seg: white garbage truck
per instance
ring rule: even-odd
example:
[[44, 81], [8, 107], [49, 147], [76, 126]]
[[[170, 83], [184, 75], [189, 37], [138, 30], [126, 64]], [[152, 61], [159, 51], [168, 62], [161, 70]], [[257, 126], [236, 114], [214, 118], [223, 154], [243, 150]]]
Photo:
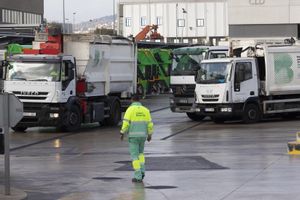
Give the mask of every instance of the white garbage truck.
[[192, 107], [195, 101], [195, 89], [196, 85], [195, 80], [195, 76], [197, 69], [199, 69], [201, 61], [205, 59], [223, 58], [228, 56], [228, 47], [218, 46], [196, 46], [192, 47], [186, 47], [180, 48], [173, 50], [173, 64], [170, 81], [173, 96], [170, 99], [170, 107], [172, 112], [186, 113], [189, 118], [196, 121], [201, 120], [206, 116], [196, 113]]
[[240, 118], [247, 123], [254, 123], [265, 117], [278, 115], [282, 117], [296, 117], [300, 112], [300, 46], [286, 45], [277, 45], [273, 46], [261, 45], [248, 48], [248, 56], [252, 55], [252, 57], [232, 58], [206, 60], [201, 63], [201, 69], [197, 71], [196, 80], [196, 104], [195, 106], [196, 112], [205, 116], [209, 116], [217, 123], [221, 123], [227, 120]]
[[[97, 122], [101, 124], [113, 125], [117, 125], [120, 120], [122, 108], [129, 104], [129, 99], [136, 89], [136, 47], [134, 43], [124, 38], [114, 38], [109, 36], [89, 35], [63, 35], [63, 53], [55, 55], [43, 54], [26, 54], [8, 55], [5, 63], [3, 64], [5, 73], [4, 87], [4, 91], [15, 94], [24, 104], [24, 117], [13, 129], [16, 131], [25, 131], [28, 127], [45, 126], [54, 126], [67, 131], [75, 131], [79, 129], [82, 123], [90, 123]], [[54, 53], [53, 48], [60, 44], [44, 42], [34, 42], [33, 47], [38, 45], [37, 49], [30, 52], [45, 52]]]

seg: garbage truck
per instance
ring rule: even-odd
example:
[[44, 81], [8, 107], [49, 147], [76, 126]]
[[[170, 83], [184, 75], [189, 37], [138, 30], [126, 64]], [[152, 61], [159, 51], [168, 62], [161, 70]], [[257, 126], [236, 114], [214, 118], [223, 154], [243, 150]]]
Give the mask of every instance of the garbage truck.
[[170, 107], [172, 112], [186, 113], [189, 118], [195, 121], [202, 120], [205, 116], [198, 113], [194, 111], [193, 105], [195, 102], [195, 90], [196, 84], [195, 79], [195, 75], [200, 66], [201, 61], [205, 59], [210, 59], [227, 57], [229, 48], [224, 46], [196, 46], [192, 47], [186, 47], [180, 48], [173, 50], [173, 62], [170, 80], [172, 95], [170, 99]]
[[258, 121], [265, 117], [277, 116], [286, 117], [296, 117], [300, 112], [300, 46], [294, 45], [258, 45], [248, 48], [247, 57], [238, 57], [208, 60], [202, 61], [201, 66], [196, 75], [196, 101], [195, 108], [196, 112], [204, 116], [210, 116], [217, 123], [221, 123], [226, 120], [235, 119], [241, 119], [246, 123], [253, 123]]
[[82, 123], [97, 123], [109, 125], [117, 125], [120, 120], [122, 109], [129, 105], [129, 99], [136, 89], [136, 48], [135, 44], [127, 39], [115, 37], [90, 34], [58, 35], [52, 35], [46, 32], [36, 38], [31, 49], [25, 49], [23, 54], [8, 55], [5, 62], [1, 62], [5, 72], [4, 91], [15, 94], [23, 103], [24, 107], [24, 118], [12, 129], [16, 131], [25, 131], [28, 127], [47, 126], [51, 126], [59, 128], [66, 131], [75, 131], [79, 129]]

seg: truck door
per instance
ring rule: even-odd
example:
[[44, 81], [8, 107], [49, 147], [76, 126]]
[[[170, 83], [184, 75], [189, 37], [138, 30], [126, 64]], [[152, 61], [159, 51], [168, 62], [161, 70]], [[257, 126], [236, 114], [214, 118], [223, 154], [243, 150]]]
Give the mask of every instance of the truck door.
[[76, 94], [76, 78], [75, 74], [76, 72], [75, 68], [75, 64], [69, 60], [63, 60], [61, 71], [61, 75], [62, 93], [62, 97], [65, 101], [66, 100], [71, 96], [75, 96]]
[[258, 95], [258, 84], [256, 66], [254, 62], [252, 61], [248, 61], [244, 62], [242, 61], [238, 61], [240, 62], [236, 62], [234, 72], [234, 77], [233, 86], [232, 84], [233, 90], [232, 97], [233, 103], [244, 103], [248, 98], [253, 97], [257, 97]]

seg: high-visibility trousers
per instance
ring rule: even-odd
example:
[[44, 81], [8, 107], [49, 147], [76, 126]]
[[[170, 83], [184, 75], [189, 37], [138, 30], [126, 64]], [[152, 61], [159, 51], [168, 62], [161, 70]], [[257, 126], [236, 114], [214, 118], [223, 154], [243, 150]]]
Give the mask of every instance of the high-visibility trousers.
[[136, 178], [138, 180], [142, 180], [143, 173], [144, 175], [145, 173], [145, 162], [144, 151], [144, 147], [146, 139], [146, 137], [129, 137], [129, 148], [132, 161], [132, 165], [135, 172], [134, 173], [134, 178]]

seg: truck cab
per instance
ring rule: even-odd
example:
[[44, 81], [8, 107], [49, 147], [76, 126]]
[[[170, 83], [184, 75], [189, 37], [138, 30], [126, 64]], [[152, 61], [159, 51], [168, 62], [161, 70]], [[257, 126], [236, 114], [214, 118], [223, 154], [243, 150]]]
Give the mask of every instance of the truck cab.
[[196, 111], [205, 116], [210, 116], [216, 122], [221, 122], [227, 119], [238, 117], [243, 115], [243, 113], [245, 102], [257, 102], [259, 94], [258, 95], [259, 88], [258, 73], [255, 58], [228, 58], [224, 59], [206, 60], [202, 62], [201, 67], [198, 71], [195, 79], [197, 84], [195, 89], [196, 97], [196, 105], [197, 103]]
[[205, 59], [211, 59], [227, 57], [228, 53], [228, 47], [217, 47], [199, 46], [194, 47], [186, 47], [173, 50], [173, 65], [171, 75], [171, 87], [173, 95], [170, 99], [170, 107], [173, 112], [186, 113], [189, 118], [196, 121], [201, 120], [206, 117], [195, 112], [193, 105], [195, 101], [195, 97], [194, 93], [196, 85], [195, 80], [195, 75], [200, 66], [201, 61]]
[[[76, 96], [76, 82], [77, 78], [76, 73], [75, 58], [71, 56], [55, 55], [15, 55], [7, 57], [7, 63], [4, 69], [5, 73], [4, 88], [5, 92], [14, 93], [24, 104], [24, 117], [15, 129], [19, 131], [23, 131], [28, 127], [39, 125], [50, 126], [55, 126], [63, 122], [56, 120], [62, 117], [65, 110], [65, 106], [61, 106], [67, 104], [71, 97]], [[80, 119], [74, 119], [74, 123]]]
[[257, 45], [254, 47], [245, 48], [248, 50], [247, 55], [252, 57], [231, 58], [208, 60], [202, 61], [201, 67], [198, 71], [195, 79], [197, 83], [195, 91], [196, 95], [196, 111], [205, 116], [209, 116], [217, 123], [232, 119], [241, 119], [246, 123], [254, 123], [265, 117], [276, 116], [285, 118], [295, 117], [300, 114], [300, 82], [299, 75], [300, 71], [299, 66], [300, 46], [286, 45]]

